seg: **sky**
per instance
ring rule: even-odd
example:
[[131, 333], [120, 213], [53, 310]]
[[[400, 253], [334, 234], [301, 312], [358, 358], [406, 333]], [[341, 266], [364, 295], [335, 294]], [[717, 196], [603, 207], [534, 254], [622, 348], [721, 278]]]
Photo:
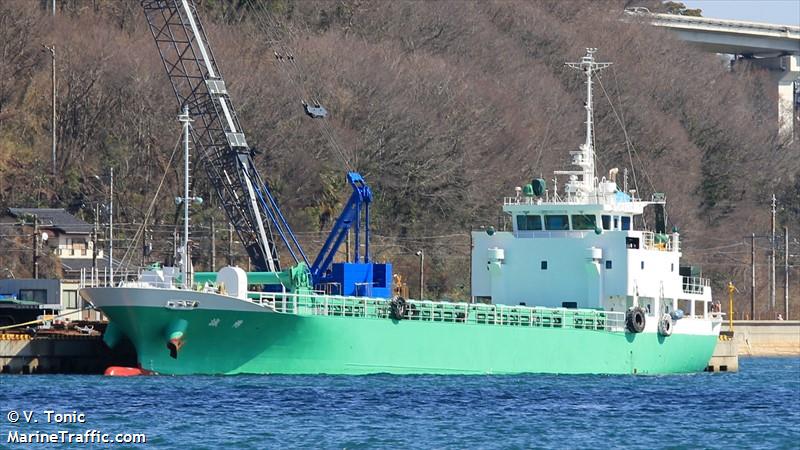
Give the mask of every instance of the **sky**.
[[712, 18], [741, 20], [800, 26], [800, 0], [681, 0], [688, 8], [702, 8], [702, 16]]

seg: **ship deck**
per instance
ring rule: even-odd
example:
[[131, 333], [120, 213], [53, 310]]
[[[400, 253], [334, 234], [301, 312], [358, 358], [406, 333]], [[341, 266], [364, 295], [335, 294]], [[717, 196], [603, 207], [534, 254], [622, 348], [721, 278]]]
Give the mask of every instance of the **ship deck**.
[[[568, 328], [615, 332], [625, 332], [625, 313], [590, 309], [578, 309], [514, 306], [495, 304], [414, 300], [406, 300], [406, 308], [401, 320], [441, 322], [505, 326]], [[251, 293], [248, 301], [270, 308], [279, 313], [302, 315], [355, 317], [378, 319], [391, 318], [391, 305], [389, 300], [375, 298], [279, 293]]]

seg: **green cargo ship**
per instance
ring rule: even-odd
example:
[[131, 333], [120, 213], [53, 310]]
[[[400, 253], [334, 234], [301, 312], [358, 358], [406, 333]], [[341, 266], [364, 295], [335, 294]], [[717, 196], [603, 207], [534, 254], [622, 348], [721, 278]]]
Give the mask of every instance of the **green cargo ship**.
[[[657, 332], [632, 333], [626, 330], [624, 313], [584, 310], [420, 301], [409, 301], [403, 319], [393, 318], [391, 301], [356, 297], [264, 295], [260, 298], [243, 300], [209, 293], [133, 287], [86, 289], [87, 297], [99, 305], [118, 330], [132, 339], [142, 369], [161, 374], [364, 374], [376, 373], [417, 374], [599, 373], [610, 374], [644, 374], [703, 371], [718, 339], [709, 327], [707, 334], [674, 333], [666, 338]], [[170, 355], [169, 342], [178, 339], [183, 341], [174, 358]]]
[[[283, 272], [247, 273], [236, 267], [225, 267], [217, 273], [196, 274], [196, 289], [182, 288], [185, 275], [174, 268], [151, 268], [137, 282], [122, 282], [119, 287], [83, 288], [80, 293], [112, 320], [104, 339], [110, 344], [125, 335], [136, 348], [141, 369], [160, 374], [503, 374], [528, 373], [591, 374], [658, 374], [702, 371], [716, 348], [722, 314], [712, 310], [710, 281], [680, 267], [680, 234], [665, 230], [665, 195], [656, 193], [648, 202], [635, 197], [635, 192], [616, 186], [617, 168], [601, 179], [595, 175], [593, 142], [592, 77], [609, 63], [596, 63], [591, 48], [581, 62], [568, 64], [587, 75], [586, 142], [570, 154], [575, 170], [555, 172], [568, 178], [560, 195], [555, 184], [551, 193], [542, 179], [537, 179], [503, 200], [503, 210], [511, 218], [511, 231], [481, 230], [472, 233], [472, 302], [465, 303], [327, 295], [314, 291], [303, 263]], [[655, 209], [655, 230], [639, 229], [637, 220], [648, 206]], [[249, 285], [277, 285], [280, 292], [248, 292]]]

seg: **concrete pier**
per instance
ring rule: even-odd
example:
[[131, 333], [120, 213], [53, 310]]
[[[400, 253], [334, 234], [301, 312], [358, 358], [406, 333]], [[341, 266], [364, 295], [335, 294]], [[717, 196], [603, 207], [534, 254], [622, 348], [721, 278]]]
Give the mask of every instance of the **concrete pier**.
[[739, 359], [738, 342], [735, 338], [734, 333], [728, 332], [722, 332], [719, 337], [718, 343], [706, 369], [707, 372], [738, 372]]
[[83, 335], [69, 334], [61, 335], [29, 336], [25, 334], [16, 334], [6, 333], [0, 335], [0, 371], [5, 374], [57, 373], [64, 374], [102, 374], [107, 366], [113, 365], [136, 366], [135, 353], [131, 347], [123, 345], [112, 351], [106, 346], [99, 335]]

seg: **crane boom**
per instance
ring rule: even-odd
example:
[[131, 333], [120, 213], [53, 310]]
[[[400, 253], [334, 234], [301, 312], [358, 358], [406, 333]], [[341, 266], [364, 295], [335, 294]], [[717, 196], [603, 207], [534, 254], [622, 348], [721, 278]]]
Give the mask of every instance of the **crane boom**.
[[145, 15], [165, 69], [180, 107], [187, 106], [194, 121], [191, 136], [208, 177], [216, 192], [221, 204], [257, 271], [280, 271], [275, 234], [279, 235], [295, 262], [308, 262], [306, 257], [267, 186], [257, 171], [250, 148], [230, 98], [223, 78], [198, 17], [193, 0], [141, 0]]
[[320, 252], [311, 267], [311, 275], [315, 283], [328, 281], [331, 267], [342, 243], [352, 227], [355, 232], [355, 257], [354, 262], [359, 263], [360, 243], [360, 229], [362, 206], [365, 213], [365, 247], [363, 264], [370, 263], [369, 247], [369, 210], [373, 197], [372, 192], [361, 175], [356, 172], [348, 172], [347, 180], [353, 190], [352, 194], [332, 229]]

